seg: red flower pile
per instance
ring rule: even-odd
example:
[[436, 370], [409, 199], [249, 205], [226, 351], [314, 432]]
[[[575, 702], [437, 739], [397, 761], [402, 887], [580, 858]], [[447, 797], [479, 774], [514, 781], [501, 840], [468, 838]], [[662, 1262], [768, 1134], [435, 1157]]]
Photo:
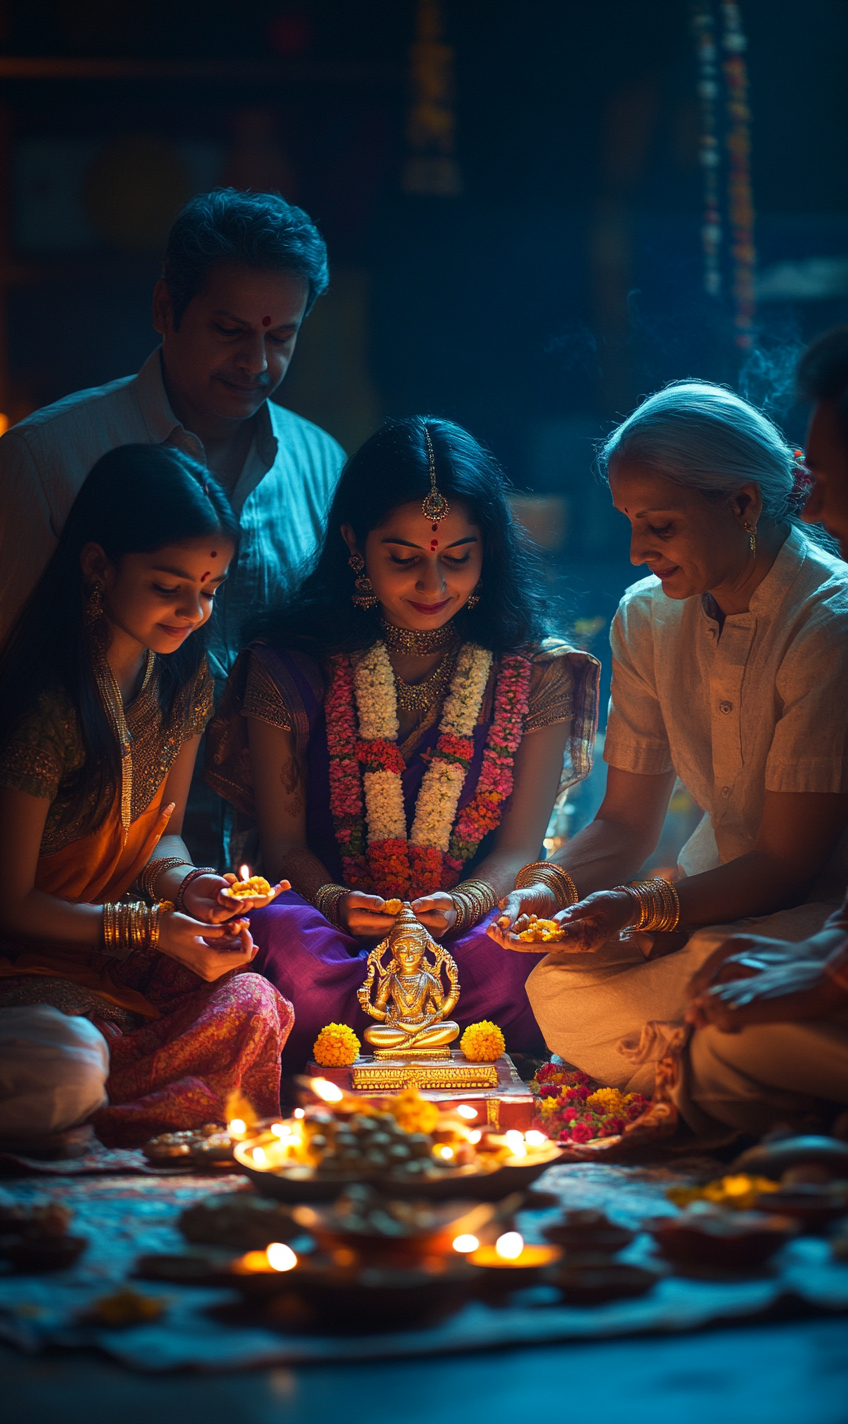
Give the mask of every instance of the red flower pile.
[[568, 1069], [550, 1062], [542, 1065], [529, 1086], [538, 1101], [538, 1111], [532, 1125], [562, 1144], [581, 1144], [594, 1139], [620, 1135], [628, 1123], [641, 1116], [649, 1106], [649, 1100], [639, 1093], [623, 1094], [618, 1089], [599, 1087], [583, 1071]]

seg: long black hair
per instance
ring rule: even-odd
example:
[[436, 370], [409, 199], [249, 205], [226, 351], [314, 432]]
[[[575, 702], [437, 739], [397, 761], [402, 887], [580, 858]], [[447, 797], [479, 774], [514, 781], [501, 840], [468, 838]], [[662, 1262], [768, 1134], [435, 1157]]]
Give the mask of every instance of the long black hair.
[[[74, 708], [85, 748], [85, 761], [77, 774], [71, 802], [75, 811], [86, 802], [85, 830], [91, 830], [98, 823], [120, 784], [120, 752], [116, 736], [97, 689], [90, 639], [84, 616], [86, 593], [80, 556], [86, 543], [98, 543], [113, 564], [129, 553], [148, 552], [206, 534], [221, 536], [238, 548], [238, 526], [225, 494], [203, 467], [172, 446], [132, 444], [116, 448], [97, 461], [75, 499], [51, 559], [0, 649], [0, 751], [8, 745], [22, 719], [36, 707], [42, 694], [62, 690]], [[170, 718], [177, 695], [197, 675], [206, 650], [208, 623], [172, 653], [159, 657], [158, 695], [164, 724]]]
[[359, 547], [363, 549], [369, 532], [384, 525], [394, 508], [423, 500], [431, 488], [425, 426], [433, 447], [438, 490], [451, 502], [462, 502], [482, 534], [483, 558], [479, 604], [473, 610], [463, 609], [455, 616], [462, 637], [498, 653], [540, 641], [547, 632], [540, 575], [529, 542], [515, 523], [507, 499], [507, 481], [495, 459], [468, 432], [451, 422], [428, 416], [387, 421], [345, 464], [332, 502], [322, 542], [312, 567], [290, 598], [245, 625], [245, 641], [260, 639], [277, 647], [305, 650], [323, 664], [334, 653], [368, 647], [379, 638], [378, 611], [360, 611], [351, 603], [355, 577], [348, 564], [349, 551], [339, 531], [344, 523], [353, 527]]

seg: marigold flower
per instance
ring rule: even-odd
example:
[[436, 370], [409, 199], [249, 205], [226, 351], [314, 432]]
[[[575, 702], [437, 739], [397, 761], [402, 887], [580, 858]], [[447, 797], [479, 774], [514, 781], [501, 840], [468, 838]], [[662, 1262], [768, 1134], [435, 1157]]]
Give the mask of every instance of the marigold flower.
[[490, 1021], [481, 1021], [469, 1026], [461, 1037], [460, 1046], [467, 1059], [474, 1062], [493, 1062], [505, 1053], [505, 1039], [499, 1027]]
[[343, 1024], [331, 1023], [321, 1030], [313, 1046], [313, 1055], [315, 1062], [322, 1066], [329, 1067], [349, 1066], [357, 1059], [360, 1049], [360, 1041], [352, 1029]]
[[626, 1106], [626, 1100], [624, 1096], [617, 1088], [600, 1088], [593, 1092], [586, 1100], [587, 1106], [597, 1110], [602, 1113], [621, 1112]]

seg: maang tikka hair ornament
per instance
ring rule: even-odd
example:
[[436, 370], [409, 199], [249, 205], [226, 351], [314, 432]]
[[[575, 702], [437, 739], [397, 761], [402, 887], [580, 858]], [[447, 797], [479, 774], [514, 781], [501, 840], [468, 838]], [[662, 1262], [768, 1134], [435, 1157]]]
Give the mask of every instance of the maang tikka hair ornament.
[[436, 483], [435, 456], [429, 430], [425, 423], [424, 433], [428, 454], [430, 486], [430, 491], [422, 503], [422, 512], [427, 519], [432, 522], [434, 527], [448, 516], [450, 512], [450, 506], [447, 500], [438, 489]]

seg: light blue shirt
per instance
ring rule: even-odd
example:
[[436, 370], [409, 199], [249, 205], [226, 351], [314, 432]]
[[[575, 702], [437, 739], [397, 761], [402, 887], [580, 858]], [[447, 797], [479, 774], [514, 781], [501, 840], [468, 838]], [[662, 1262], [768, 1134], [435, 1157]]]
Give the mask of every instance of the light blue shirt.
[[[0, 439], [0, 637], [4, 635], [49, 560], [74, 499], [95, 462], [109, 450], [127, 443], [171, 443], [206, 465], [204, 444], [178, 421], [166, 396], [159, 349], [155, 350], [136, 375], [73, 394], [30, 415]], [[269, 400], [256, 413], [254, 439], [231, 499], [243, 531], [238, 563], [217, 597], [209, 660], [217, 680], [224, 678], [240, 647], [242, 620], [288, 589], [315, 550], [345, 454], [337, 442], [318, 426]]]

